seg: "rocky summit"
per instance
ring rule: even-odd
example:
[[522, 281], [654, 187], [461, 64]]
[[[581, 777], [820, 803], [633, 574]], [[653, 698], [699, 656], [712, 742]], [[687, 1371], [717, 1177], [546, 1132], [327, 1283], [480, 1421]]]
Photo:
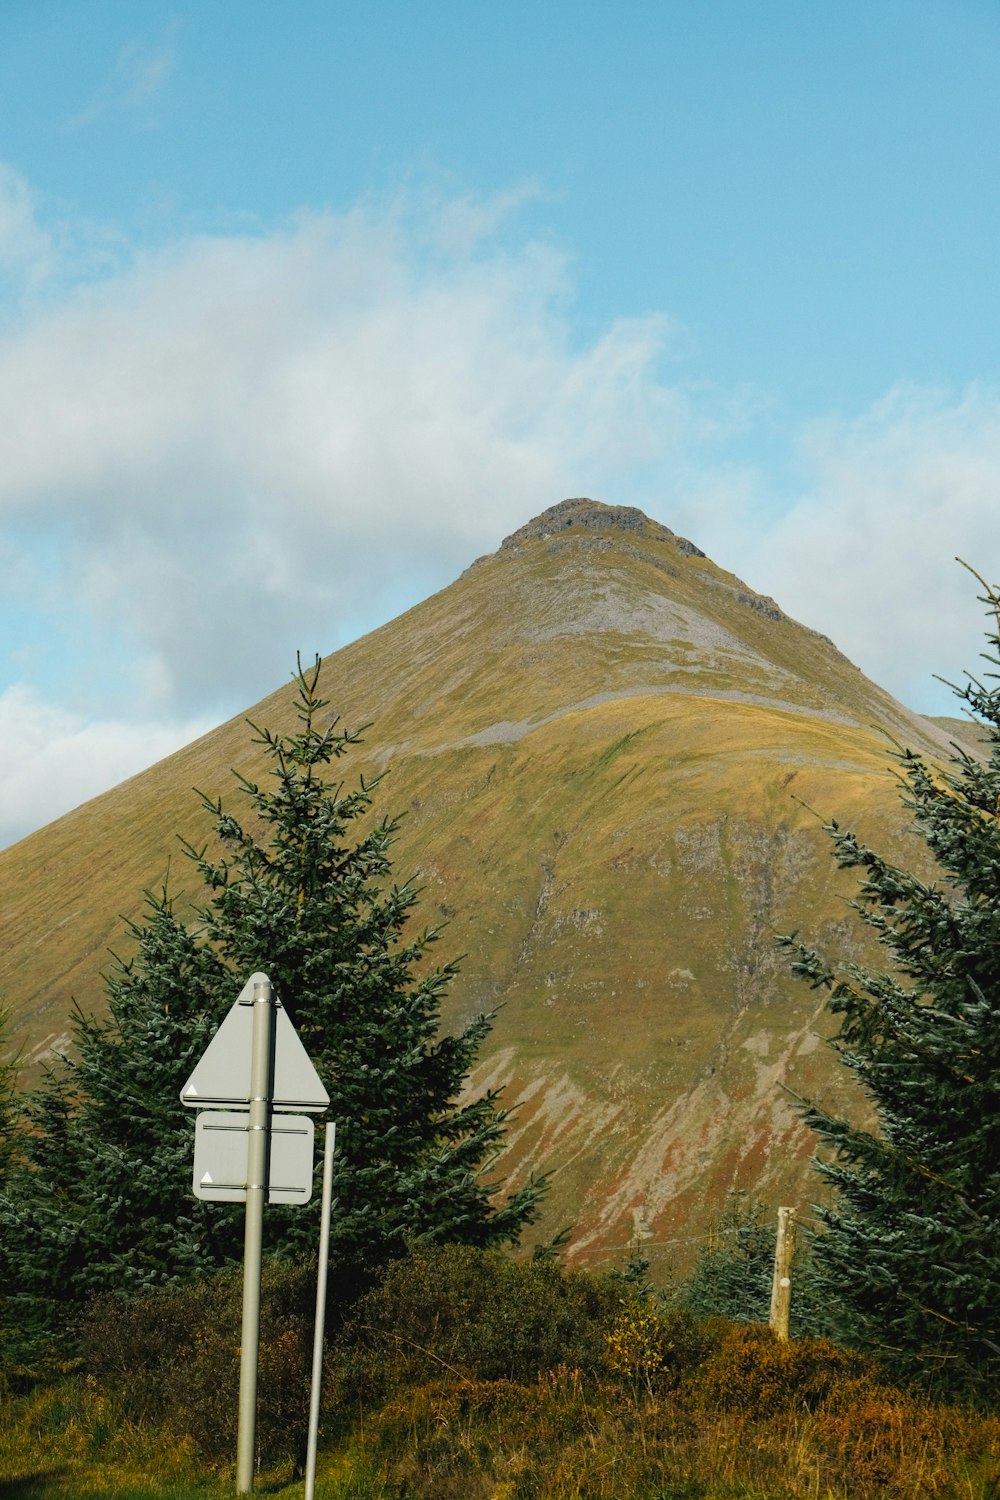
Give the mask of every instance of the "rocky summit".
[[[514, 1113], [498, 1173], [519, 1180], [531, 1169], [554, 1173], [541, 1237], [572, 1224], [571, 1257], [592, 1264], [620, 1259], [638, 1238], [656, 1267], [683, 1266], [711, 1214], [733, 1187], [803, 1207], [819, 1190], [807, 1165], [813, 1143], [794, 1110], [791, 1092], [861, 1110], [830, 1047], [822, 998], [788, 977], [773, 936], [797, 928], [841, 956], [860, 952], [858, 930], [843, 907], [851, 883], [834, 869], [820, 819], [835, 816], [887, 850], [910, 857], [885, 735], [936, 756], [946, 753], [947, 737], [866, 679], [834, 646], [639, 510], [575, 498], [546, 509], [438, 594], [326, 660], [323, 688], [345, 724], [371, 723], [353, 771], [390, 771], [379, 791], [379, 812], [404, 812], [395, 873], [420, 880], [424, 921], [449, 924], [438, 950], [466, 956], [450, 1002], [452, 1019], [500, 1007], [472, 1087], [501, 1086]], [[71, 1000], [99, 1009], [106, 949], [125, 946], [121, 917], [138, 913], [143, 889], [164, 881], [191, 881], [174, 835], [203, 842], [207, 827], [192, 785], [239, 805], [231, 767], [252, 778], [260, 763], [242, 716], [0, 854], [0, 901], [6, 917], [0, 983], [29, 1072], [65, 1041]], [[285, 687], [247, 711], [255, 723], [290, 728], [292, 692]]]

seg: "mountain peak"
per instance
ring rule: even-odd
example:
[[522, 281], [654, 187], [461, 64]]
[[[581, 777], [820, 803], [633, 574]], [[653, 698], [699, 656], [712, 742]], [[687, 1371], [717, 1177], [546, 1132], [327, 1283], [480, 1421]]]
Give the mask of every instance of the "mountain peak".
[[[769, 934], [809, 922], [821, 945], [838, 939], [843, 891], [810, 806], [895, 837], [896, 800], [879, 731], [937, 756], [948, 738], [908, 714], [825, 641], [639, 509], [575, 497], [552, 506], [513, 533], [480, 569], [330, 657], [325, 670], [344, 723], [378, 725], [359, 752], [366, 777], [392, 767], [390, 811], [402, 811], [395, 868], [419, 881], [426, 922], [452, 918], [455, 949], [468, 952], [445, 1017], [449, 1028], [504, 1003], [504, 1018], [471, 1083], [474, 1091], [500, 1086], [517, 1112], [506, 1162], [523, 1178], [540, 1161], [557, 1169], [546, 1224], [577, 1223], [576, 1257], [620, 1260], [639, 1234], [671, 1257], [737, 1185], [786, 1203], [802, 1195], [811, 1139], [779, 1091], [835, 1098], [840, 1076], [816, 1038], [816, 999], [778, 966]], [[211, 802], [232, 796], [229, 767], [255, 782], [266, 768], [241, 716], [0, 854], [0, 904], [11, 939], [0, 951], [0, 990], [17, 1018], [9, 1036], [31, 1069], [65, 1048], [73, 995], [86, 1010], [101, 1006], [100, 954], [120, 941], [118, 914], [140, 918], [143, 890], [159, 885], [174, 831], [196, 848], [206, 837], [197, 785]], [[295, 731], [292, 689], [286, 685], [247, 712], [250, 722]]]
[[670, 542], [685, 555], [705, 556], [703, 552], [692, 543], [646, 515], [636, 507], [606, 504], [587, 497], [575, 497], [566, 499], [548, 508], [504, 539], [499, 550], [503, 552], [518, 548], [526, 541], [534, 539], [547, 539], [572, 529], [578, 531], [622, 531], [656, 541]]

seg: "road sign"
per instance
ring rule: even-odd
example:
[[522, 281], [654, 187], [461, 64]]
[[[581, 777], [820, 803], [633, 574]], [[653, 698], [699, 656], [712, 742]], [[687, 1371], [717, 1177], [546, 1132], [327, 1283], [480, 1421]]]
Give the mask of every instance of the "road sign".
[[[196, 1126], [193, 1179], [193, 1189], [196, 1196], [210, 1201], [245, 1202], [247, 1197], [249, 1130], [249, 1111], [227, 1111], [207, 1109], [199, 1114]], [[314, 1123], [308, 1116], [284, 1114], [271, 1120], [266, 1203], [305, 1204], [312, 1194], [314, 1151]]]
[[[304, 1203], [311, 1197], [314, 1129], [311, 1119], [274, 1112], [291, 1110], [322, 1111], [331, 1101], [265, 973], [252, 974], [201, 1057], [179, 1098], [186, 1107], [202, 1108], [196, 1124], [194, 1195], [214, 1201], [245, 1202], [244, 1269], [237, 1445], [237, 1493], [251, 1494], [254, 1480], [264, 1202]], [[245, 1106], [238, 1110], [220, 1108], [227, 1105]]]
[[[251, 976], [210, 1042], [180, 1095], [182, 1104], [193, 1108], [249, 1105], [251, 1097], [251, 1071], [254, 983], [267, 978], [259, 973]], [[285, 1009], [276, 1001], [271, 1108], [280, 1111], [290, 1110], [320, 1112], [329, 1105], [329, 1096], [303, 1046]]]

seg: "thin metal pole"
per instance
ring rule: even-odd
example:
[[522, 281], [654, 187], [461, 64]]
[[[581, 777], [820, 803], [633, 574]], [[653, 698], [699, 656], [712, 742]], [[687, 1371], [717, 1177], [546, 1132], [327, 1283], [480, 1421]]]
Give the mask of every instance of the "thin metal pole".
[[255, 1460], [258, 1354], [259, 1345], [263, 1212], [267, 1193], [269, 1136], [272, 1099], [275, 1009], [270, 981], [264, 976], [254, 984], [246, 1207], [237, 1464], [237, 1493], [243, 1495], [253, 1491]]
[[324, 1166], [317, 1280], [316, 1308], [304, 1500], [314, 1500], [314, 1495], [322, 1372], [332, 1194], [333, 1161], [336, 1135], [336, 1123], [327, 1123], [325, 1135]]

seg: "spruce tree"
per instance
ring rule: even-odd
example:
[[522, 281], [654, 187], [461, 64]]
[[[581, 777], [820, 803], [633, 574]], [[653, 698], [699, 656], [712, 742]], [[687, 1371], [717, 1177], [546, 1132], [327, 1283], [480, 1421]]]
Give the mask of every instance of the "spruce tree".
[[[858, 895], [851, 905], [887, 955], [885, 966], [832, 965], [790, 936], [780, 940], [791, 953], [794, 972], [829, 993], [829, 1007], [840, 1020], [834, 1046], [872, 1104], [877, 1123], [870, 1131], [808, 1103], [803, 1112], [825, 1149], [817, 1165], [835, 1191], [831, 1204], [817, 1208], [823, 1227], [814, 1244], [817, 1275], [842, 1334], [859, 1346], [876, 1352], [901, 1373], [916, 1374], [947, 1387], [985, 1392], [995, 1388], [1000, 1370], [1000, 692], [998, 671], [954, 689], [983, 729], [981, 755], [954, 745], [948, 763], [937, 767], [909, 749], [898, 753], [904, 805], [930, 856], [931, 880], [893, 864], [833, 821], [828, 827], [838, 865], [861, 872]], [[984, 658], [991, 669], [1000, 666], [1000, 599], [988, 586], [985, 599], [994, 617]]]
[[699, 1317], [723, 1317], [737, 1321], [768, 1321], [775, 1246], [775, 1229], [761, 1202], [738, 1191], [730, 1193], [721, 1211], [711, 1223], [709, 1233], [692, 1271], [678, 1289], [678, 1299], [685, 1308]]
[[[16, 1115], [15, 1083], [17, 1071], [17, 1059], [0, 1062], [0, 1186], [2, 1186], [10, 1168], [13, 1156], [16, 1130], [15, 1123]], [[0, 1007], [0, 1046], [2, 1046], [8, 1029], [9, 1011]]]
[[[0, 1199], [0, 1284], [7, 1290], [6, 1319], [38, 1335], [59, 1327], [88, 1293], [175, 1282], [241, 1257], [242, 1209], [195, 1200], [191, 1189], [193, 1117], [179, 1102], [179, 1091], [251, 971], [266, 971], [332, 1097], [329, 1114], [338, 1124], [331, 1258], [341, 1287], [356, 1285], [410, 1241], [512, 1244], [535, 1217], [542, 1184], [536, 1181], [505, 1197], [488, 1172], [503, 1139], [505, 1115], [494, 1091], [466, 1101], [463, 1086], [493, 1017], [479, 1014], [456, 1034], [441, 1034], [440, 1007], [457, 965], [427, 962], [439, 931], [408, 932], [418, 890], [391, 882], [391, 850], [398, 821], [373, 815], [374, 780], [346, 790], [329, 773], [360, 737], [327, 716], [315, 667], [298, 671], [297, 732], [287, 736], [250, 725], [270, 767], [264, 785], [238, 777], [245, 813], [239, 818], [219, 801], [202, 800], [214, 824], [215, 848], [184, 846], [203, 893], [187, 921], [169, 891], [147, 894], [145, 915], [131, 926], [134, 952], [114, 959], [106, 979], [107, 1016], [74, 1015], [74, 1046], [27, 1103], [22, 1162]], [[269, 1208], [265, 1217], [267, 1248], [278, 1254], [310, 1253], [315, 1247], [318, 1193], [308, 1208]]]

